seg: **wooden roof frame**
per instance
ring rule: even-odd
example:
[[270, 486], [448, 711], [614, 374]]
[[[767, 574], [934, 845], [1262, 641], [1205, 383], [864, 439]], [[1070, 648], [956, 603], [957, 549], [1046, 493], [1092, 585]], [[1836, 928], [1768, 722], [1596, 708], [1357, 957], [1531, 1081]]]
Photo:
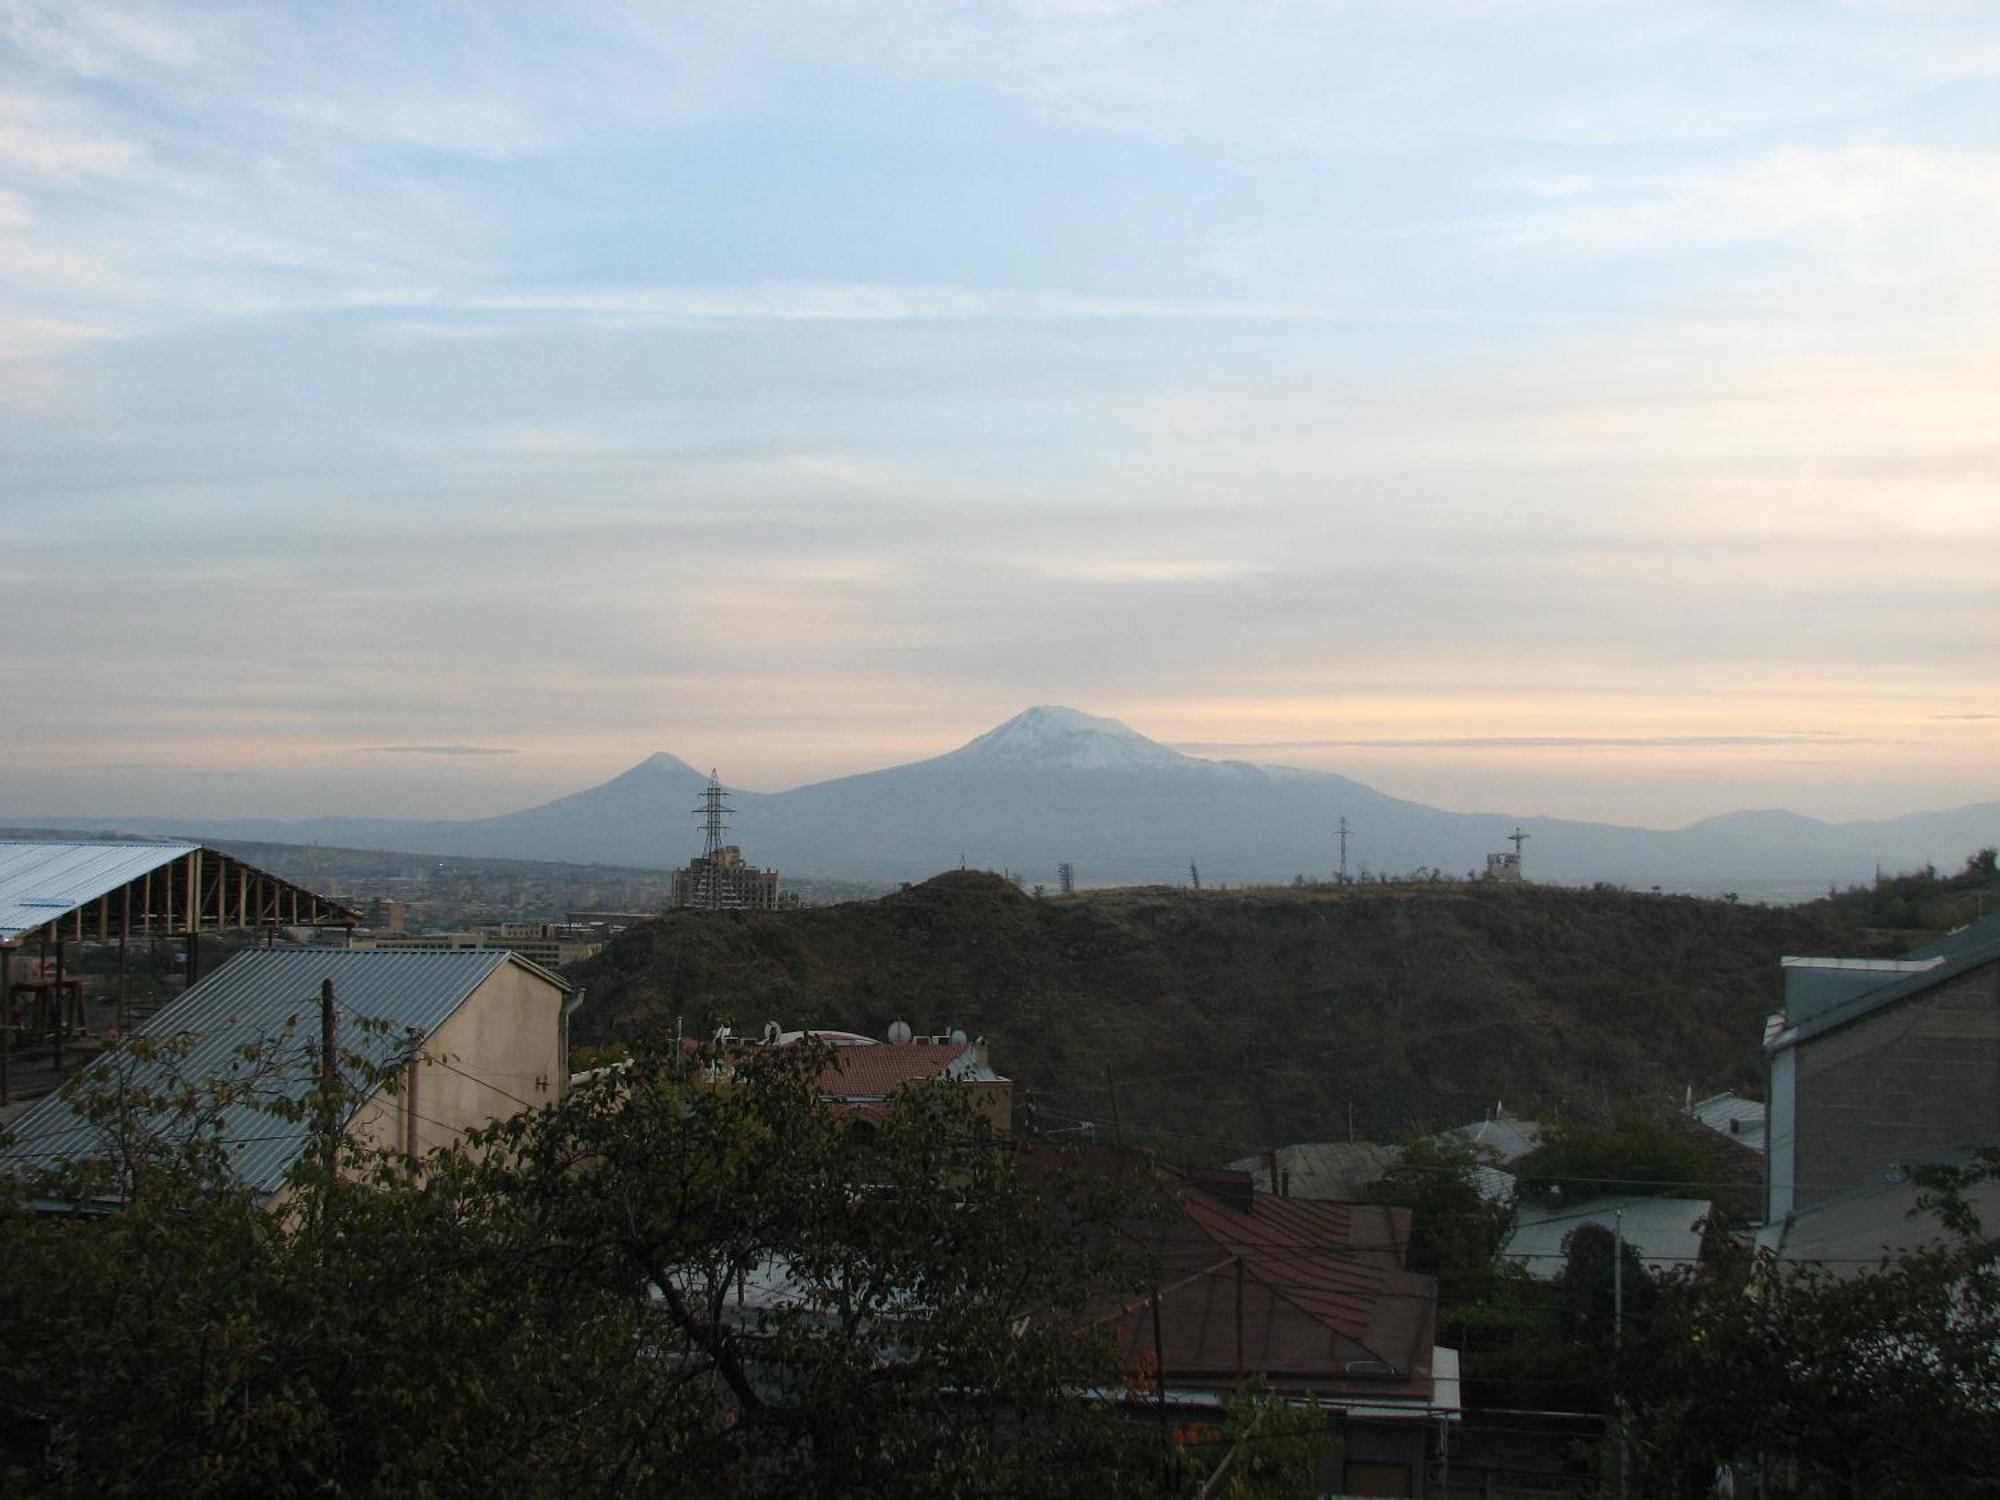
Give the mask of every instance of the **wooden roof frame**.
[[198, 845], [179, 852], [157, 866], [9, 938], [0, 938], [0, 947], [16, 951], [34, 940], [86, 942], [136, 937], [175, 937], [287, 927], [359, 926], [361, 913], [216, 849]]

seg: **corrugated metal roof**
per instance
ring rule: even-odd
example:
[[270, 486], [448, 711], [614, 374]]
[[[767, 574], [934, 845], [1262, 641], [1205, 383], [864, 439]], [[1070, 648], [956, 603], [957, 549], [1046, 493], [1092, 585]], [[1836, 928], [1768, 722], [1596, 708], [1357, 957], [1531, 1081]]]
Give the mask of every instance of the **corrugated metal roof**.
[[1711, 1200], [1627, 1196], [1598, 1198], [1557, 1207], [1520, 1205], [1515, 1224], [1500, 1252], [1504, 1257], [1518, 1260], [1537, 1279], [1552, 1280], [1564, 1270], [1563, 1240], [1581, 1226], [1594, 1224], [1610, 1231], [1623, 1211], [1622, 1236], [1651, 1270], [1665, 1270], [1691, 1263], [1699, 1255], [1701, 1239], [1698, 1224], [1712, 1212]]
[[1981, 931], [1981, 923], [1963, 931], [1971, 936], [1941, 955], [1930, 955], [1931, 961], [1922, 970], [1887, 975], [1893, 981], [1862, 992], [1800, 1020], [1787, 1016], [1792, 1025], [1766, 1038], [1765, 1051], [1773, 1054], [1840, 1027], [1910, 997], [1950, 983], [1970, 971], [2000, 959], [2000, 940]]
[[1287, 1183], [1290, 1198], [1312, 1200], [1360, 1200], [1369, 1186], [1387, 1174], [1401, 1155], [1398, 1147], [1362, 1142], [1325, 1142], [1288, 1145], [1276, 1149], [1281, 1180], [1273, 1183], [1267, 1155], [1248, 1156], [1230, 1163], [1231, 1170], [1248, 1172], [1262, 1189], [1274, 1193]]
[[9, 941], [196, 850], [200, 846], [188, 843], [0, 841], [0, 941]]
[[1766, 1107], [1763, 1102], [1744, 1098], [1730, 1091], [1695, 1102], [1690, 1106], [1690, 1113], [1704, 1126], [1731, 1137], [1750, 1149], [1761, 1152], [1765, 1149]]
[[[163, 1089], [178, 1080], [243, 1079], [250, 1075], [240, 1050], [248, 1044], [267, 1043], [283, 1061], [264, 1092], [277, 1097], [303, 1100], [317, 1079], [320, 984], [331, 978], [337, 1000], [337, 1046], [381, 1066], [410, 1050], [412, 1029], [428, 1037], [502, 964], [517, 963], [566, 990], [564, 981], [504, 950], [398, 951], [303, 948], [256, 950], [237, 955], [154, 1016], [135, 1034], [158, 1039], [187, 1038], [190, 1050], [171, 1065], [154, 1063], [132, 1069], [136, 1086]], [[233, 1106], [220, 1117], [236, 1171], [256, 1191], [276, 1190], [310, 1138], [310, 1121], [285, 1121], [246, 1104]], [[16, 1141], [0, 1160], [9, 1166], [43, 1166], [92, 1154], [107, 1142], [99, 1128], [85, 1122], [62, 1094], [38, 1100], [14, 1125]], [[82, 1076], [110, 1082], [131, 1061], [116, 1049], [96, 1059]], [[386, 1023], [379, 1029], [363, 1028], [364, 1019]]]

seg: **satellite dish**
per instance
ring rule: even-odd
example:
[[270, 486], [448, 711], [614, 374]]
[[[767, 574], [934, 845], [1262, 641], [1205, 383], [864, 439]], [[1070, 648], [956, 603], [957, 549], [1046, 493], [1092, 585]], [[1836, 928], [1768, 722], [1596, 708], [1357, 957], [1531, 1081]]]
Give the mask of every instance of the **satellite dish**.
[[969, 1040], [967, 1033], [962, 1029], [954, 1028], [950, 1033], [951, 1042], [961, 1046], [967, 1044]]
[[904, 1045], [911, 1042], [913, 1034], [912, 1029], [906, 1021], [897, 1020], [891, 1024], [888, 1030], [888, 1038], [891, 1043], [897, 1045]]

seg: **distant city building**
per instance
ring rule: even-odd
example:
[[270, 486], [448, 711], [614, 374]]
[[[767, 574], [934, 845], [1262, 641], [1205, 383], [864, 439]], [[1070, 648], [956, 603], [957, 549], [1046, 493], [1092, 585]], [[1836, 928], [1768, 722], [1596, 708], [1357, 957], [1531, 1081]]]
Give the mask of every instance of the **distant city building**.
[[425, 933], [356, 933], [345, 945], [353, 949], [393, 951], [506, 950], [545, 968], [556, 969], [594, 956], [603, 948], [603, 934], [597, 929], [569, 924], [545, 922], [506, 922], [457, 931]]
[[797, 905], [797, 898], [781, 895], [778, 871], [748, 865], [737, 846], [723, 843], [730, 807], [717, 773], [713, 771], [694, 815], [703, 823], [703, 853], [673, 872], [670, 901], [671, 907], [718, 910], [768, 910]]
[[755, 867], [745, 862], [738, 847], [724, 844], [711, 856], [696, 856], [687, 866], [672, 872], [672, 907], [732, 910], [770, 910], [798, 904], [797, 897], [782, 892], [778, 870]]

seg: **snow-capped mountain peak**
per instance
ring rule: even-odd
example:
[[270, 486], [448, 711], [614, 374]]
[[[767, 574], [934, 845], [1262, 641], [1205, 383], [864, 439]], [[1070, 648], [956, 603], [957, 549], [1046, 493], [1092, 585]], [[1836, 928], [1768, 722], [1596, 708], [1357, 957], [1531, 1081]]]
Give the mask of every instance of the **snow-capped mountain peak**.
[[1037, 770], [1087, 770], [1120, 771], [1179, 769], [1202, 764], [1149, 739], [1116, 720], [1087, 714], [1065, 706], [1039, 705], [1025, 710], [944, 758], [959, 763], [973, 762]]

